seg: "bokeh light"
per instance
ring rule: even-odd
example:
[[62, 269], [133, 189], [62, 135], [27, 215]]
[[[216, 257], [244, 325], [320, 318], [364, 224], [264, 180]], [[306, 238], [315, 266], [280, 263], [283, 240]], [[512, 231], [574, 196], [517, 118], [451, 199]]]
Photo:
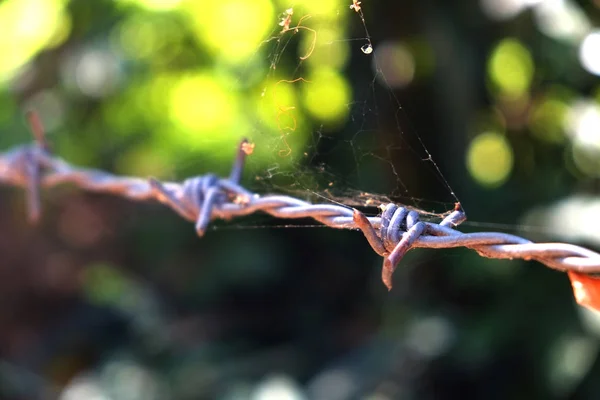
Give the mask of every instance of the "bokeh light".
[[249, 400], [304, 400], [306, 399], [297, 383], [288, 377], [286, 376], [269, 376], [259, 383], [251, 395]]
[[159, 140], [145, 140], [144, 144], [123, 153], [115, 159], [115, 169], [118, 173], [139, 176], [152, 176], [161, 179], [169, 178], [173, 176], [175, 168], [174, 162], [175, 157], [171, 148], [163, 143]]
[[526, 226], [536, 226], [542, 228], [544, 231], [551, 232], [555, 238], [569, 242], [585, 242], [594, 243], [600, 246], [600, 232], [597, 228], [600, 224], [600, 199], [586, 195], [573, 195], [544, 207], [536, 207], [529, 211], [524, 217], [522, 222]]
[[184, 0], [116, 0], [120, 3], [127, 4], [136, 5], [143, 8], [154, 11], [168, 11], [173, 10], [179, 7]]
[[307, 387], [308, 398], [313, 399], [334, 398], [341, 399], [350, 397], [357, 389], [356, 377], [354, 375], [353, 371], [337, 368], [333, 368], [326, 370], [312, 378]]
[[338, 12], [340, 6], [345, 5], [344, 0], [303, 0], [297, 4], [302, 7], [302, 9], [311, 14], [320, 17], [334, 17]]
[[[344, 36], [344, 32], [334, 24], [333, 28], [330, 26], [326, 26], [318, 30], [318, 34], [313, 52], [306, 60], [306, 64], [312, 68], [318, 68], [327, 67], [335, 69], [342, 69], [348, 62], [350, 50], [350, 46], [347, 42], [343, 40]], [[314, 39], [312, 35], [308, 34], [303, 34], [298, 51], [299, 56], [303, 56], [309, 53], [311, 46], [313, 46]]]
[[231, 143], [242, 136], [234, 124], [238, 118], [238, 110], [237, 99], [222, 83], [218, 81], [208, 71], [181, 77], [175, 84], [171, 90], [169, 112], [172, 121], [181, 131], [180, 140], [191, 145], [204, 144], [214, 144]]
[[188, 15], [198, 39], [218, 55], [230, 62], [247, 62], [249, 56], [256, 52], [258, 45], [273, 28], [273, 23], [275, 16], [275, 10], [270, 0], [256, 0], [251, 2], [242, 0], [223, 0], [217, 2], [187, 1], [184, 8]]
[[31, 96], [26, 103], [24, 108], [30, 110], [35, 110], [40, 115], [40, 119], [44, 121], [44, 128], [46, 133], [50, 134], [62, 127], [67, 110], [66, 109], [66, 101], [60, 91], [51, 89], [43, 90]]
[[78, 376], [69, 383], [60, 394], [59, 400], [80, 400], [84, 399], [91, 400], [113, 400], [108, 394], [106, 390], [102, 387], [100, 382], [92, 376], [89, 375], [85, 376]]
[[584, 69], [590, 73], [595, 75], [600, 76], [600, 31], [595, 31], [586, 35], [579, 48], [579, 55], [581, 63]]
[[256, 103], [258, 104], [259, 114], [262, 122], [266, 124], [273, 131], [293, 131], [302, 130], [305, 119], [299, 106], [299, 102], [296, 87], [311, 84], [303, 79], [293, 80], [272, 78], [266, 81], [262, 92], [256, 96]]
[[303, 102], [305, 107], [312, 116], [329, 128], [338, 126], [345, 121], [349, 113], [349, 109], [348, 105], [351, 100], [351, 89], [348, 83], [342, 75], [336, 71], [328, 68], [320, 68], [311, 72], [311, 75], [307, 78], [308, 82], [303, 89]]
[[529, 118], [528, 125], [533, 135], [539, 139], [549, 143], [562, 144], [565, 140], [565, 135], [566, 119], [570, 109], [570, 102], [572, 96], [567, 89], [557, 87], [550, 90], [539, 98], [533, 105], [529, 114]]
[[114, 29], [113, 36], [113, 40], [118, 47], [125, 55], [134, 60], [144, 61], [157, 65], [167, 65], [173, 58], [177, 56], [181, 57], [181, 53], [185, 53], [185, 49], [183, 45], [185, 31], [176, 18], [170, 18], [165, 15], [161, 14], [158, 16], [146, 15], [142, 16], [138, 15], [134, 15], [126, 19]]
[[533, 10], [536, 23], [540, 31], [552, 38], [572, 43], [578, 42], [591, 28], [591, 24], [586, 14], [579, 6], [576, 2], [569, 0], [545, 0], [540, 2]]
[[441, 317], [432, 316], [430, 317], [420, 318], [412, 322], [407, 328], [406, 342], [408, 347], [421, 357], [425, 359], [430, 359], [438, 357], [444, 354], [451, 345], [454, 338], [454, 328], [450, 322]]
[[563, 396], [568, 395], [585, 376], [594, 362], [599, 348], [598, 341], [590, 337], [569, 335], [563, 337], [554, 344], [552, 350], [548, 373], [548, 382], [556, 396]]
[[104, 50], [92, 50], [85, 51], [78, 55], [74, 61], [74, 78], [77, 86], [83, 95], [91, 97], [104, 97], [112, 93], [120, 83], [122, 72], [119, 60], [114, 53]]
[[404, 44], [397, 42], [385, 42], [377, 46], [373, 60], [379, 73], [377, 78], [393, 88], [401, 88], [406, 86], [411, 83], [415, 76], [416, 62], [411, 50]]
[[[175, 181], [208, 172], [227, 177], [239, 140], [245, 136], [254, 147], [246, 161], [242, 185], [259, 194], [287, 194], [314, 202], [374, 206], [389, 199], [428, 210], [450, 209], [456, 192], [477, 230], [505, 230], [532, 239], [600, 245], [600, 202], [595, 194], [600, 173], [600, 31], [594, 27], [599, 0], [475, 0], [467, 6], [437, 0], [421, 8], [407, 2], [353, 2], [349, 0], [118, 0], [114, 1], [0, 0], [0, 143], [4, 150], [30, 140], [22, 112], [34, 108], [43, 119], [53, 153], [71, 163], [116, 174]], [[49, 387], [61, 400], [170, 399], [214, 398], [226, 400], [455, 398], [453, 389], [469, 387], [469, 397], [568, 397], [570, 392], [597, 393], [600, 383], [584, 376], [594, 370], [600, 332], [600, 312], [578, 320], [566, 278], [535, 265], [524, 276], [521, 262], [482, 260], [475, 252], [430, 258], [410, 251], [393, 292], [387, 295], [380, 282], [380, 262], [360, 235], [314, 228], [314, 222], [297, 221], [304, 229], [292, 229], [288, 223], [264, 214], [215, 223], [200, 241], [189, 223], [156, 205], [77, 191], [67, 185], [43, 192], [44, 218], [36, 227], [24, 224], [24, 198], [17, 190], [4, 190], [5, 218], [0, 218], [2, 253], [0, 300], [11, 303], [0, 315], [0, 398], [47, 398], [25, 392], [35, 385]], [[495, 379], [536, 369], [539, 380]], [[281, 15], [293, 7], [290, 30], [282, 32]], [[553, 314], [531, 312], [541, 304]], [[543, 209], [534, 205], [561, 198]], [[7, 384], [20, 390], [4, 395]], [[513, 327], [529, 326], [526, 336]], [[484, 14], [495, 22], [478, 21]]]
[[38, 52], [48, 45], [57, 46], [61, 41], [66, 39], [66, 33], [69, 25], [63, 24], [69, 19], [64, 15], [65, 0], [7, 0], [0, 3], [0, 27], [2, 27], [2, 39], [0, 39], [0, 54], [2, 54], [2, 62], [0, 62], [0, 83], [10, 79]]
[[600, 177], [600, 149], [596, 146], [587, 146], [580, 142], [573, 142], [571, 149], [571, 156], [575, 165], [579, 171], [584, 173], [586, 175], [593, 177]]
[[302, 78], [294, 79], [279, 79], [276, 75], [268, 79], [261, 85], [262, 90], [254, 93], [250, 103], [253, 108], [257, 110], [257, 117], [260, 122], [261, 130], [249, 135], [257, 144], [252, 157], [266, 160], [270, 159], [282, 166], [291, 163], [290, 155], [298, 156], [305, 151], [304, 146], [310, 135], [309, 119], [304, 112], [299, 95], [304, 86], [312, 84]]
[[480, 0], [482, 9], [491, 19], [498, 20], [506, 20], [514, 17], [530, 6], [545, 0]]
[[566, 128], [572, 139], [572, 156], [575, 164], [579, 170], [588, 175], [595, 176], [600, 176], [600, 105], [594, 102], [586, 100], [582, 100], [573, 104], [569, 111], [566, 121]]
[[490, 188], [498, 187], [507, 180], [512, 170], [514, 159], [512, 148], [504, 135], [494, 132], [485, 132], [475, 137], [471, 142], [467, 151], [467, 167], [470, 174], [477, 183]]
[[513, 97], [519, 97], [526, 93], [530, 87], [534, 72], [534, 64], [530, 53], [517, 39], [511, 38], [501, 40], [494, 49], [489, 59], [488, 70], [489, 77], [496, 90], [502, 95]]
[[99, 376], [99, 380], [103, 387], [107, 389], [108, 394], [111, 399], [144, 400], [159, 400], [170, 397], [167, 387], [161, 377], [149, 368], [137, 361], [132, 356], [126, 355], [117, 355], [105, 364]]
[[127, 278], [116, 268], [113, 265], [100, 263], [91, 265], [86, 268], [83, 275], [84, 294], [91, 302], [103, 305], [110, 304], [112, 305], [117, 304], [125, 298], [125, 293], [130, 290], [130, 284]]

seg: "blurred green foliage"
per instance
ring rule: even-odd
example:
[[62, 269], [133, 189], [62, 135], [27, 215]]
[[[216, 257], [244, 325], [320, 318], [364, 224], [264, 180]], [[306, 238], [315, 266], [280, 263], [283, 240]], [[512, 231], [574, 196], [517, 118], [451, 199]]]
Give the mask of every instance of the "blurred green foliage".
[[[600, 49], [596, 39], [600, 2], [506, 0], [398, 2], [362, 1], [360, 14], [345, 0], [310, 0], [289, 3], [279, 0], [7, 0], [0, 2], [0, 148], [5, 149], [30, 140], [22, 114], [33, 107], [41, 114], [55, 153], [73, 163], [122, 174], [178, 180], [206, 172], [227, 175], [239, 139], [247, 137], [255, 144], [243, 183], [258, 192], [286, 192], [315, 200], [379, 205], [380, 194], [428, 208], [451, 207], [455, 192], [475, 224], [464, 229], [504, 229], [537, 240], [569, 240], [596, 248], [600, 245], [598, 187], [600, 172]], [[26, 226], [22, 192], [2, 187], [0, 199], [0, 399], [347, 399], [562, 398], [597, 399], [599, 391], [599, 317], [575, 306], [566, 276], [526, 262], [483, 259], [469, 251], [410, 252], [397, 272], [394, 290], [388, 294], [379, 279], [380, 262], [359, 233], [316, 228], [311, 221], [290, 222], [259, 216], [217, 225], [200, 240], [191, 225], [161, 207], [64, 188], [44, 193], [44, 221], [38, 226]], [[373, 53], [360, 51], [372, 39]]]

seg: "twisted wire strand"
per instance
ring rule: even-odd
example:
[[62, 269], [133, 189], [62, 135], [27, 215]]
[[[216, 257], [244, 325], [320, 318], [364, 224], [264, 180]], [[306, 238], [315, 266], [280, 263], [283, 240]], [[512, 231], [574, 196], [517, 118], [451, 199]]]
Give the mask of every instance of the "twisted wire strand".
[[335, 229], [360, 229], [375, 252], [383, 257], [382, 280], [389, 290], [392, 286], [392, 274], [406, 252], [413, 248], [444, 248], [465, 247], [477, 251], [479, 255], [490, 258], [535, 260], [551, 268], [561, 271], [574, 271], [582, 273], [600, 273], [600, 254], [576, 245], [561, 243], [535, 243], [515, 235], [495, 232], [463, 233], [455, 229], [466, 217], [459, 204], [439, 223], [420, 221], [418, 212], [393, 204], [385, 205], [381, 216], [367, 217], [357, 209], [335, 204], [315, 204], [285, 195], [261, 195], [248, 191], [240, 185], [241, 174], [246, 156], [244, 141], [240, 144], [230, 176], [222, 178], [209, 174], [187, 179], [182, 182], [161, 182], [153, 178], [121, 177], [100, 170], [77, 167], [51, 154], [43, 136], [32, 122], [36, 140], [34, 144], [18, 147], [0, 154], [0, 182], [26, 189], [29, 219], [34, 222], [39, 218], [41, 210], [39, 195], [40, 187], [47, 188], [64, 184], [72, 184], [87, 191], [109, 193], [138, 201], [158, 201], [170, 207], [182, 217], [194, 223], [199, 237], [204, 234], [210, 222], [219, 219], [228, 220], [259, 212], [283, 219], [310, 218]]

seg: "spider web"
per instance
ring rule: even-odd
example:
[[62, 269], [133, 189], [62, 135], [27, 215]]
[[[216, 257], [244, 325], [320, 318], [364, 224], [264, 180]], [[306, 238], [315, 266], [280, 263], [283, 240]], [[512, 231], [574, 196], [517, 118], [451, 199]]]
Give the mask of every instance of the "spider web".
[[[249, 138], [255, 149], [248, 159], [246, 174], [255, 179], [245, 185], [261, 194], [283, 193], [314, 202], [331, 202], [361, 208], [368, 213], [378, 213], [377, 207], [392, 201], [417, 210], [423, 215], [440, 218], [459, 201], [423, 139], [413, 127], [394, 89], [389, 85], [381, 63], [377, 41], [370, 36], [365, 16], [371, 4], [344, 3], [335, 9], [335, 21], [320, 18], [314, 11], [300, 3], [292, 3], [281, 11], [272, 31], [245, 66], [249, 70], [261, 66], [260, 78], [255, 88], [259, 98], [250, 108], [253, 124]], [[335, 64], [338, 60], [323, 58], [324, 54], [336, 57], [340, 48], [348, 51], [346, 65], [337, 71], [350, 84], [350, 94], [342, 117], [334, 121], [325, 121], [298, 98], [312, 89], [317, 91], [319, 83], [312, 79], [320, 61]], [[343, 37], [331, 37], [331, 24], [342, 24], [351, 32]]]

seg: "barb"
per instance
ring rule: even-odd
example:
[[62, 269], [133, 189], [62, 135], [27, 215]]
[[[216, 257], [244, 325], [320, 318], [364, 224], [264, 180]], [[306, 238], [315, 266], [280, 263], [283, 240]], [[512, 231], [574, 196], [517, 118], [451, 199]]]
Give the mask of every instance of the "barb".
[[418, 212], [393, 204], [385, 205], [381, 216], [367, 217], [358, 210], [341, 205], [327, 204], [314, 204], [285, 195], [272, 195], [262, 196], [247, 190], [240, 185], [248, 143], [244, 138], [239, 147], [229, 178], [220, 178], [211, 174], [190, 178], [180, 182], [161, 182], [153, 178], [122, 177], [94, 169], [76, 167], [51, 154], [36, 117], [32, 118], [36, 140], [33, 144], [19, 147], [0, 154], [0, 182], [25, 189], [27, 193], [29, 219], [36, 222], [41, 212], [39, 193], [40, 186], [46, 188], [69, 183], [89, 191], [115, 194], [132, 200], [143, 201], [155, 200], [168, 206], [185, 219], [195, 222], [195, 227], [199, 236], [203, 236], [209, 223], [218, 219], [228, 220], [262, 211], [278, 218], [311, 218], [330, 227], [338, 229], [360, 229], [375, 252], [384, 257], [382, 280], [389, 290], [392, 286], [392, 274], [406, 252], [413, 248], [443, 248], [466, 247], [477, 251], [481, 256], [490, 258], [535, 260], [553, 269], [583, 273], [600, 273], [600, 254], [576, 245], [560, 243], [534, 243], [518, 236], [496, 232], [464, 233], [454, 229], [467, 218], [458, 202], [453, 211], [439, 223], [420, 221]]

